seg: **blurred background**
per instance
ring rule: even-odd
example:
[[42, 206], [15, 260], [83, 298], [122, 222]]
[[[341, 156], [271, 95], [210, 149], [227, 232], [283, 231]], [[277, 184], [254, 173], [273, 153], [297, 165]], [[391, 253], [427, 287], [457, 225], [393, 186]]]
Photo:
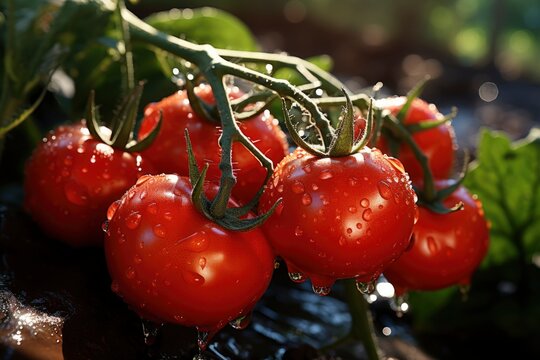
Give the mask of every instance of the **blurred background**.
[[478, 127], [483, 126], [506, 131], [514, 138], [522, 138], [540, 117], [540, 2], [533, 0], [410, 0], [405, 2], [392, 0], [285, 0], [240, 2], [231, 0], [211, 1], [144, 0], [131, 7], [141, 16], [165, 9], [210, 6], [225, 10], [241, 19], [254, 34], [265, 51], [283, 51], [303, 58], [327, 53], [333, 60], [333, 73], [342, 79], [353, 90], [382, 81], [388, 93], [404, 94], [427, 74], [433, 79], [422, 97], [437, 104], [443, 112], [448, 112], [454, 104], [460, 111], [454, 123], [461, 146], [474, 147]]

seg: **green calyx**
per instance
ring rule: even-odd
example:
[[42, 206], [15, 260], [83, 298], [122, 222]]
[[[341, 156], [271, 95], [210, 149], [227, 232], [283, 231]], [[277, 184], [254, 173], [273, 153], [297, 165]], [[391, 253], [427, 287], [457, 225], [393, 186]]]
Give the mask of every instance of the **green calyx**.
[[229, 197], [219, 197], [219, 193], [213, 201], [209, 200], [204, 193], [204, 187], [208, 164], [205, 164], [202, 170], [199, 170], [193, 151], [191, 142], [189, 136], [188, 130], [186, 128], [185, 133], [189, 162], [189, 173], [190, 181], [193, 187], [191, 196], [192, 202], [195, 208], [206, 217], [225, 228], [234, 231], [247, 231], [259, 226], [267, 220], [281, 202], [281, 198], [273, 205], [269, 211], [265, 213], [252, 218], [246, 217], [250, 211], [254, 208], [262, 192], [262, 188], [253, 201], [242, 207], [228, 207]]
[[110, 133], [103, 131], [100, 119], [95, 103], [95, 96], [92, 90], [88, 101], [86, 119], [88, 128], [92, 136], [100, 141], [113, 147], [119, 149], [129, 152], [139, 152], [147, 148], [155, 139], [160, 130], [162, 121], [162, 117], [161, 113], [156, 127], [143, 139], [137, 142], [134, 132], [137, 116], [137, 111], [142, 93], [143, 89], [143, 83], [139, 83], [122, 101], [117, 111], [111, 120], [107, 122]]
[[328, 137], [331, 139], [327, 147], [324, 141], [319, 144], [312, 144], [304, 140], [294, 125], [302, 122], [304, 116], [308, 116], [308, 122], [312, 122], [309, 118], [309, 113], [304, 113], [298, 105], [294, 104], [288, 109], [287, 103], [285, 99], [282, 100], [282, 104], [286, 126], [294, 142], [309, 153], [319, 157], [341, 157], [350, 155], [356, 153], [370, 141], [373, 127], [373, 108], [371, 98], [369, 101], [368, 113], [366, 121], [366, 126], [361, 136], [356, 140], [354, 132], [354, 110], [352, 101], [346, 91], [342, 89], [345, 99], [345, 106], [342, 110], [335, 129], [331, 128], [329, 134], [324, 134], [318, 129], [320, 138]]

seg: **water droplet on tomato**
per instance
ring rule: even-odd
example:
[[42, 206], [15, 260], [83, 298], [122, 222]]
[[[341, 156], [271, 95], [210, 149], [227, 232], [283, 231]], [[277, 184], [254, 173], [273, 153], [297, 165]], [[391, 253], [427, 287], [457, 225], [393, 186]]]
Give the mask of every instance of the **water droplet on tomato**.
[[112, 220], [113, 217], [121, 203], [120, 199], [116, 201], [114, 201], [109, 207], [107, 211], [107, 220]]
[[284, 185], [283, 184], [279, 184], [276, 189], [277, 189], [278, 193], [282, 193], [284, 189]]
[[313, 183], [312, 186], [311, 185], [313, 191], [317, 191], [319, 188], [317, 184]]
[[373, 293], [375, 289], [375, 281], [364, 282], [358, 281], [356, 283], [356, 287], [357, 289], [361, 294], [368, 295]]
[[305, 192], [305, 188], [303, 183], [299, 181], [295, 181], [292, 185], [291, 188], [294, 193], [299, 194], [303, 193]]
[[349, 186], [353, 187], [357, 185], [358, 181], [359, 180], [353, 177], [352, 177], [348, 179]]
[[147, 196], [147, 192], [146, 190], [142, 190], [140, 194], [139, 195], [139, 199], [141, 200], [145, 200], [143, 199]]
[[184, 270], [183, 272], [182, 270], [182, 276], [185, 281], [190, 284], [199, 285], [203, 285], [205, 281], [205, 278], [201, 275], [197, 273], [192, 271], [188, 271]]
[[340, 236], [338, 242], [340, 246], [345, 246], [347, 242], [346, 238], [342, 236]]
[[110, 221], [106, 220], [102, 223], [102, 231], [104, 232], [108, 235], [110, 235], [109, 228], [109, 222]]
[[303, 273], [297, 272], [289, 272], [288, 275], [291, 280], [296, 283], [301, 283], [305, 281], [306, 279]]
[[166, 212], [163, 214], [163, 218], [168, 221], [171, 221], [173, 217], [171, 212]]
[[135, 271], [132, 267], [128, 267], [126, 270], [125, 274], [127, 279], [133, 279], [135, 276]]
[[392, 195], [392, 191], [389, 184], [388, 183], [384, 181], [380, 181], [377, 185], [380, 196], [387, 200], [391, 199]]
[[306, 193], [304, 193], [302, 197], [302, 203], [303, 205], [308, 206], [312, 203], [312, 198], [310, 194]]
[[313, 170], [312, 169], [310, 164], [307, 164], [303, 166], [302, 169], [303, 169], [305, 173], [309, 173]]
[[354, 206], [350, 206], [348, 209], [349, 212], [351, 213], [355, 213], [357, 212], [357, 208]]
[[132, 212], [126, 217], [125, 222], [126, 227], [127, 227], [132, 230], [136, 229], [139, 225], [141, 221], [142, 215], [137, 212]]
[[243, 330], [248, 327], [251, 321], [252, 316], [251, 312], [246, 315], [238, 318], [234, 320], [229, 323], [231, 327], [237, 330]]
[[331, 288], [327, 286], [318, 286], [312, 285], [312, 289], [314, 293], [320, 296], [325, 296], [329, 294], [331, 290]]
[[64, 188], [64, 193], [68, 201], [76, 205], [82, 206], [87, 204], [88, 200], [88, 194], [86, 188], [82, 185], [72, 180], [70, 180], [65, 183]]
[[428, 236], [426, 239], [428, 250], [431, 254], [435, 254], [438, 250], [438, 244], [435, 239], [431, 236]]
[[362, 223], [356, 223], [356, 228], [360, 230], [360, 228], [361, 230], [363, 226]]
[[295, 229], [295, 236], [299, 237], [303, 235], [303, 231], [299, 225], [297, 225]]
[[365, 208], [369, 207], [370, 203], [368, 199], [367, 198], [363, 198], [362, 200], [361, 198], [360, 205]]
[[203, 269], [205, 268], [207, 263], [207, 259], [204, 257], [200, 257], [198, 262], [199, 264], [199, 268], [200, 266], [201, 270], [205, 270]]
[[368, 208], [364, 210], [362, 214], [362, 219], [366, 221], [370, 221], [372, 217], [372, 210], [369, 208]]
[[153, 202], [149, 204], [146, 209], [148, 213], [152, 214], [154, 215], [158, 213], [158, 204], [154, 202]]
[[127, 194], [127, 196], [129, 200], [133, 199], [133, 198], [135, 195], [135, 191], [131, 190], [129, 190]]
[[387, 161], [391, 164], [393, 168], [397, 170], [399, 173], [403, 174], [405, 173], [405, 169], [402, 163], [397, 159], [393, 157], [387, 156], [386, 157]]
[[165, 227], [161, 224], [155, 224], [153, 227], [153, 233], [157, 236], [161, 238], [164, 238], [166, 235], [166, 231]]
[[197, 252], [201, 252], [207, 249], [209, 245], [209, 241], [206, 237], [206, 233], [203, 231], [199, 232], [196, 232], [187, 237], [180, 240], [179, 242], [179, 246], [184, 249], [188, 251]]
[[322, 180], [324, 180], [331, 179], [333, 176], [332, 172], [329, 170], [324, 170], [319, 174], [319, 178]]
[[352, 228], [347, 228], [346, 230], [347, 234], [350, 234], [348, 235], [352, 234], [353, 230]]
[[143, 260], [142, 259], [140, 255], [136, 254], [134, 257], [134, 263], [138, 265], [139, 264], [141, 264]]
[[140, 177], [139, 177], [136, 182], [136, 186], [139, 186], [143, 184], [151, 178], [151, 175], [144, 175]]

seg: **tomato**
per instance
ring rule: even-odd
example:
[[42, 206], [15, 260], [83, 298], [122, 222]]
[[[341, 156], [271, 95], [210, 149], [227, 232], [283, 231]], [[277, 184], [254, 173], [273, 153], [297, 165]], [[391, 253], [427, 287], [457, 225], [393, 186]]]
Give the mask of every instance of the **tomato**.
[[311, 280], [315, 292], [325, 296], [336, 279], [355, 278], [360, 282], [370, 282], [376, 279], [389, 264], [398, 258], [408, 245], [416, 212], [415, 194], [411, 187], [408, 177], [399, 161], [382, 154], [379, 150], [366, 148], [352, 155], [334, 158], [317, 158], [298, 148], [278, 164], [275, 172], [261, 199], [259, 210], [265, 213], [279, 197], [283, 200], [271, 217], [263, 224], [263, 229], [276, 253], [285, 260], [291, 279], [295, 281]]
[[249, 314], [255, 304], [268, 287], [274, 267], [274, 255], [261, 230], [257, 228], [247, 232], [232, 232], [213, 223], [198, 212], [190, 202], [191, 186], [187, 178], [174, 175], [143, 176], [120, 200], [112, 204], [107, 215], [109, 219], [105, 244], [107, 263], [112, 279], [112, 289], [117, 293], [143, 318], [157, 322], [165, 322], [197, 327], [201, 331], [216, 332], [230, 321]]
[[[457, 147], [453, 127], [447, 122], [432, 129], [416, 132], [412, 135], [414, 140], [422, 151], [428, 157], [428, 163], [433, 175], [437, 179], [445, 179], [449, 177], [453, 169], [454, 157], [454, 153]], [[425, 121], [436, 120], [442, 118], [442, 116], [433, 104], [429, 104], [420, 99], [416, 98], [412, 103], [410, 108], [404, 119], [404, 124], [416, 124]], [[408, 145], [402, 144], [399, 148], [398, 157], [409, 174], [413, 182], [423, 180], [423, 171], [413, 152]], [[393, 97], [382, 99], [377, 101], [377, 106], [387, 109], [396, 116], [406, 101], [406, 97]], [[389, 153], [388, 143], [382, 136], [377, 143], [377, 147], [381, 149], [384, 153]]]
[[[207, 181], [218, 182], [221, 174], [219, 168], [221, 152], [218, 142], [222, 129], [217, 125], [199, 117], [193, 111], [189, 103], [186, 91], [180, 91], [156, 103], [149, 104], [145, 110], [139, 133], [139, 138], [144, 138], [156, 125], [159, 118], [159, 112], [162, 112], [162, 127], [154, 143], [146, 150], [141, 153], [153, 162], [158, 171], [166, 173], [175, 173], [188, 176], [188, 160], [184, 135], [184, 129], [188, 129], [196, 158], [200, 167], [208, 163]], [[288, 152], [288, 145], [284, 134], [279, 127], [277, 122], [267, 110], [263, 114], [239, 123], [240, 130], [276, 165]], [[255, 157], [240, 143], [234, 143], [232, 161], [237, 183], [233, 190], [232, 194], [238, 201], [245, 203], [252, 199], [263, 184], [266, 175], [266, 171]], [[197, 95], [206, 102], [213, 104], [214, 100], [210, 85], [201, 85], [196, 90]], [[229, 88], [231, 98], [239, 98], [242, 94], [237, 87]]]
[[[408, 290], [436, 290], [456, 284], [468, 285], [472, 274], [485, 256], [489, 243], [489, 230], [480, 201], [469, 194], [465, 188], [461, 186], [443, 202], [446, 206], [451, 207], [461, 201], [464, 205], [463, 209], [446, 215], [436, 214], [423, 207], [419, 207], [419, 218], [413, 229], [414, 245], [383, 273], [395, 287], [398, 295]], [[437, 182], [438, 187], [444, 186], [447, 182]]]
[[106, 211], [110, 203], [121, 196], [142, 175], [153, 171], [153, 167], [140, 156], [119, 150], [94, 139], [85, 125], [84, 120], [75, 124], [61, 126], [50, 133], [36, 148], [26, 164], [24, 185], [25, 207], [32, 217], [48, 235], [74, 246], [99, 245], [104, 241], [101, 227]]

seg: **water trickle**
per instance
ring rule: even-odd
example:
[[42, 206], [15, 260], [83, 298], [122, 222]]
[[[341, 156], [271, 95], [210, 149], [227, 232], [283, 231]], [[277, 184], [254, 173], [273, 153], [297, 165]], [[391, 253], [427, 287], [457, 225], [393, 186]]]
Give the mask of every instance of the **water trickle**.
[[300, 283], [305, 281], [306, 279], [304, 274], [299, 272], [289, 272], [288, 275], [291, 280], [296, 283]]
[[375, 281], [364, 282], [358, 281], [356, 283], [356, 287], [358, 291], [362, 294], [367, 295], [369, 295], [373, 293], [375, 289]]
[[372, 210], [369, 208], [368, 208], [364, 210], [362, 214], [362, 219], [366, 221], [370, 221], [372, 217]]
[[391, 199], [392, 195], [392, 191], [389, 184], [388, 183], [384, 181], [380, 181], [377, 185], [380, 196], [387, 200]]
[[331, 290], [331, 288], [327, 286], [318, 286], [312, 285], [312, 289], [314, 293], [320, 296], [325, 296], [329, 294]]
[[141, 221], [142, 217], [140, 213], [136, 212], [131, 212], [125, 219], [125, 226], [132, 230], [136, 229], [139, 225]]
[[293, 192], [297, 194], [301, 194], [305, 192], [305, 188], [303, 183], [299, 181], [295, 181], [292, 185], [291, 188]]
[[251, 321], [252, 316], [251, 312], [246, 315], [238, 318], [230, 322], [230, 326], [237, 330], [243, 330], [248, 327]]
[[302, 197], [302, 203], [303, 205], [308, 206], [312, 203], [312, 198], [310, 194], [306, 193], [304, 193]]

